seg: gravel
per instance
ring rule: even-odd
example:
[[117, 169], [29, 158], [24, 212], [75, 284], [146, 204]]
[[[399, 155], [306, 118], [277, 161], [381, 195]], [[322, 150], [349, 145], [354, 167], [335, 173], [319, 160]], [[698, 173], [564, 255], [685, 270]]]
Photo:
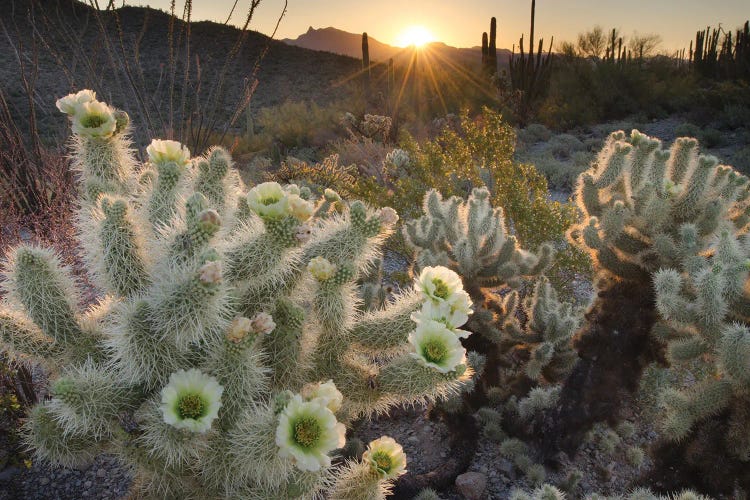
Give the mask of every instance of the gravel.
[[69, 500], [92, 499], [111, 500], [123, 498], [130, 488], [131, 477], [128, 471], [122, 467], [114, 457], [100, 454], [90, 466], [78, 469], [67, 469], [51, 467], [40, 463], [33, 464], [31, 468], [22, 470], [15, 468], [4, 471], [0, 476], [0, 500]]

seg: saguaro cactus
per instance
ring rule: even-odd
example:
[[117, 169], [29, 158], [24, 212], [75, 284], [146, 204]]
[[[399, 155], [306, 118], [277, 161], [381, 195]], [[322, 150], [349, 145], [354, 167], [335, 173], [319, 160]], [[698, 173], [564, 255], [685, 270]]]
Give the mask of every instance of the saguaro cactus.
[[493, 75], [497, 73], [497, 52], [496, 48], [497, 36], [497, 22], [495, 17], [492, 17], [491, 20], [489, 40], [488, 46], [487, 61], [487, 69], [489, 74]]
[[362, 61], [363, 79], [365, 91], [369, 91], [370, 81], [370, 60], [369, 49], [368, 36], [365, 31], [362, 35]]
[[[82, 242], [95, 284], [107, 294], [87, 310], [79, 310], [76, 281], [51, 250], [25, 245], [10, 251], [3, 284], [8, 300], [0, 305], [0, 339], [6, 349], [43, 359], [56, 368], [51, 390], [53, 398], [34, 407], [28, 426], [28, 439], [39, 458], [61, 465], [83, 464], [103, 449], [116, 455], [135, 472], [134, 493], [158, 497], [229, 498], [311, 498], [323, 491], [338, 499], [383, 498], [391, 481], [403, 472], [405, 458], [399, 446], [387, 438], [374, 441], [361, 461], [335, 467], [330, 455], [344, 444], [345, 423], [359, 415], [385, 411], [394, 404], [433, 400], [457, 390], [472, 374], [457, 338], [459, 323], [440, 323], [443, 302], [459, 308], [464, 317], [471, 312], [460, 287], [445, 285], [451, 278], [448, 269], [436, 269], [379, 311], [360, 311], [355, 281], [379, 255], [380, 245], [399, 216], [390, 208], [375, 210], [359, 202], [346, 203], [338, 197], [337, 214], [315, 218], [316, 206], [330, 202], [313, 200], [308, 189], [271, 183], [255, 186], [246, 193], [226, 151], [218, 147], [193, 160], [185, 147], [173, 141], [153, 141], [148, 150], [149, 164], [136, 166], [126, 128], [127, 115], [95, 100], [93, 91], [64, 98], [58, 104], [73, 120], [73, 164], [81, 171], [84, 187], [79, 216]], [[378, 362], [362, 354], [377, 353]]]

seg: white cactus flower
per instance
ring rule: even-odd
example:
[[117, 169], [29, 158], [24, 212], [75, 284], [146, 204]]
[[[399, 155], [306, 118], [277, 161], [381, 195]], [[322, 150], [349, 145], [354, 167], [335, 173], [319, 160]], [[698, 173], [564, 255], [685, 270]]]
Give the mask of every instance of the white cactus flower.
[[259, 312], [252, 318], [251, 323], [251, 327], [253, 332], [260, 335], [266, 335], [271, 333], [276, 327], [273, 317], [269, 314], [264, 312]]
[[192, 369], [188, 371], [180, 370], [172, 374], [168, 384], [161, 390], [161, 409], [165, 423], [180, 429], [185, 429], [193, 432], [204, 433], [210, 429], [213, 421], [218, 416], [223, 388], [213, 377], [207, 375], [196, 369]]
[[150, 161], [155, 164], [160, 163], [166, 163], [173, 162], [183, 166], [188, 164], [190, 159], [190, 153], [187, 147], [183, 145], [178, 141], [153, 139], [151, 143], [146, 149]]
[[304, 401], [300, 395], [294, 395], [280, 415], [279, 422], [276, 432], [276, 443], [279, 447], [279, 455], [283, 458], [292, 458], [297, 468], [303, 471], [315, 472], [332, 464], [328, 453], [345, 445], [345, 426], [337, 421], [332, 411], [318, 401]]
[[324, 281], [333, 277], [336, 271], [336, 266], [323, 257], [321, 255], [310, 260], [307, 266], [308, 271], [319, 281]]
[[104, 138], [111, 137], [116, 128], [116, 120], [113, 111], [104, 103], [96, 101], [88, 101], [76, 104], [72, 120], [72, 129], [75, 134], [82, 136], [93, 138]]
[[312, 202], [302, 199], [298, 194], [290, 194], [288, 197], [289, 213], [301, 222], [307, 221], [312, 215], [314, 210]]
[[422, 293], [426, 300], [430, 300], [437, 303], [444, 302], [449, 304], [457, 310], [461, 310], [467, 314], [471, 311], [471, 301], [468, 295], [463, 289], [462, 281], [458, 274], [451, 270], [443, 266], [429, 267], [423, 269], [416, 281], [416, 286]]
[[454, 309], [451, 305], [444, 302], [438, 302], [426, 301], [420, 310], [412, 313], [411, 320], [418, 324], [425, 322], [435, 322], [443, 325], [460, 338], [466, 338], [472, 333], [459, 328], [465, 324], [468, 319], [468, 314], [462, 310]]
[[414, 331], [409, 335], [408, 339], [414, 350], [410, 355], [423, 365], [443, 373], [448, 373], [455, 370], [460, 365], [466, 363], [466, 351], [455, 334], [444, 325], [435, 321], [420, 322]]
[[281, 185], [275, 182], [265, 182], [254, 187], [249, 191], [247, 196], [248, 206], [261, 217], [274, 218], [281, 218], [289, 214], [288, 195], [281, 186]]
[[401, 445], [396, 442], [392, 437], [384, 436], [369, 443], [367, 450], [363, 454], [362, 461], [369, 464], [376, 473], [383, 479], [395, 479], [406, 472], [406, 456]]
[[343, 401], [343, 395], [336, 387], [332, 380], [329, 380], [324, 383], [313, 383], [305, 385], [301, 391], [301, 396], [307, 401], [311, 401], [316, 400], [335, 413], [342, 407]]
[[72, 93], [56, 101], [56, 106], [60, 112], [71, 115], [75, 114], [76, 108], [79, 104], [96, 101], [96, 92], [86, 89], [76, 93]]

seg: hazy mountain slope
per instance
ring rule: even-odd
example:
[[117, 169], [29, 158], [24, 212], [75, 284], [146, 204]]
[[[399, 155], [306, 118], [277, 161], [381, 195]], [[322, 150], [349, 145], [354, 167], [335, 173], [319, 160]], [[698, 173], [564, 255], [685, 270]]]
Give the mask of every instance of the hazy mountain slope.
[[[9, 36], [0, 36], [0, 83], [17, 115], [22, 119], [28, 115], [26, 101], [19, 76], [19, 66], [14, 47], [22, 46], [25, 51], [24, 61], [29, 68], [33, 67], [32, 46], [39, 47], [35, 102], [41, 111], [40, 125], [47, 134], [65, 126], [54, 109], [55, 99], [75, 88], [94, 88], [103, 99], [126, 109], [135, 98], [152, 102], [154, 115], [164, 114], [170, 81], [166, 77], [169, 66], [169, 15], [151, 8], [125, 7], [100, 15], [101, 27], [91, 7], [73, 0], [0, 0], [1, 17]], [[260, 52], [269, 47], [257, 74], [259, 83], [252, 102], [253, 109], [280, 103], [288, 99], [305, 99], [325, 103], [350, 94], [353, 89], [344, 81], [360, 68], [360, 61], [326, 52], [316, 52], [275, 41], [257, 32], [247, 32], [244, 44], [232, 66], [228, 68], [224, 96], [216, 96], [217, 106], [227, 117], [241, 95], [245, 75], [251, 74]], [[232, 27], [210, 22], [191, 23], [190, 66], [189, 71], [193, 82], [188, 88], [188, 100], [204, 94], [218, 78], [227, 56], [238, 39], [240, 31]], [[180, 97], [183, 84], [184, 65], [178, 64], [178, 78], [174, 83], [175, 95]], [[130, 77], [145, 89], [144, 95], [135, 95], [128, 84]], [[175, 40], [185, 27], [179, 20], [174, 26]], [[114, 53], [119, 70], [113, 72], [109, 52]], [[200, 74], [200, 87], [194, 82]], [[102, 36], [102, 28], [109, 36]]]
[[[317, 29], [310, 27], [307, 32], [294, 39], [283, 39], [282, 41], [290, 45], [314, 50], [325, 51], [349, 56], [361, 59], [362, 55], [361, 44], [361, 34], [351, 33], [332, 27]], [[430, 49], [443, 57], [448, 57], [458, 63], [478, 66], [481, 62], [481, 47], [477, 46], [469, 48], [458, 48], [447, 45], [441, 42], [435, 42], [428, 45]], [[374, 61], [384, 61], [392, 57], [396, 57], [406, 50], [383, 43], [369, 36], [368, 41], [370, 57]], [[498, 49], [498, 61], [499, 65], [506, 64], [511, 52], [506, 49]]]

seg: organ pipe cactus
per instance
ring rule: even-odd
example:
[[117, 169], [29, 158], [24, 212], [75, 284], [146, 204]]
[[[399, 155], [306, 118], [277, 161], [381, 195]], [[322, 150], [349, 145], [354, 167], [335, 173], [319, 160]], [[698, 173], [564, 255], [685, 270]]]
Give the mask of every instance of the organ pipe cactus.
[[[362, 461], [338, 465], [331, 460], [344, 444], [345, 424], [357, 416], [387, 411], [394, 404], [431, 401], [457, 391], [472, 373], [458, 339], [460, 325], [433, 321], [430, 311], [441, 311], [441, 303], [458, 306], [465, 318], [471, 313], [469, 301], [459, 286], [445, 291], [445, 281], [454, 279], [446, 268], [418, 281], [380, 309], [361, 312], [356, 281], [380, 257], [380, 246], [399, 216], [387, 207], [376, 211], [357, 201], [348, 204], [332, 194], [326, 200], [311, 199], [309, 190], [266, 182], [247, 191], [233, 168], [229, 154], [219, 147], [191, 160], [188, 149], [174, 141], [153, 141], [146, 151], [150, 160], [141, 166], [135, 159], [128, 134], [128, 115], [96, 100], [92, 91], [63, 98], [57, 106], [72, 117], [73, 166], [81, 173], [83, 187], [78, 220], [84, 259], [101, 296], [97, 303], [81, 310], [77, 281], [51, 250], [28, 245], [9, 250], [3, 285], [7, 300], [0, 305], [0, 338], [4, 349], [43, 360], [52, 367], [51, 399], [34, 407], [28, 426], [28, 440], [38, 457], [66, 467], [85, 463], [101, 450], [118, 455], [133, 470], [135, 494], [191, 498], [312, 498], [325, 490], [333, 499], [383, 498], [388, 486], [404, 470], [405, 457], [398, 444], [381, 438]], [[337, 198], [337, 211], [317, 218], [316, 206]]]

